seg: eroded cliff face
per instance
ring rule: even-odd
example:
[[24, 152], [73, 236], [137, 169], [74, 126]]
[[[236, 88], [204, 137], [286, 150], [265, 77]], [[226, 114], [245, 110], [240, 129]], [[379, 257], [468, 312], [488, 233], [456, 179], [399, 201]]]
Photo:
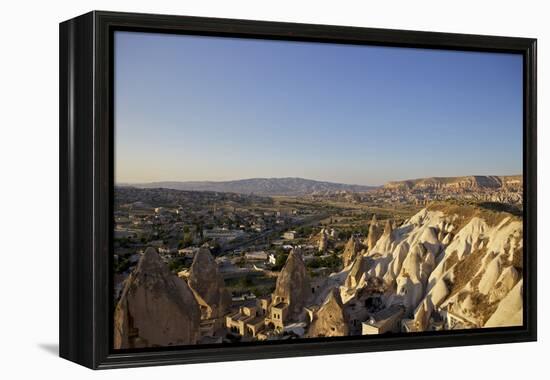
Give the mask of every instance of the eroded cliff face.
[[311, 294], [310, 282], [307, 273], [306, 267], [302, 258], [301, 250], [295, 248], [290, 253], [285, 264], [278, 277], [276, 283], [276, 287], [272, 295], [272, 299], [274, 303], [284, 302], [288, 304], [288, 318], [291, 320], [296, 320], [302, 315], [304, 306], [306, 306]]
[[147, 248], [134, 271], [127, 280], [120, 299], [115, 309], [114, 324], [114, 349], [120, 349], [196, 344], [199, 336], [200, 310], [193, 294], [186, 282], [171, 273], [154, 248]]
[[383, 187], [389, 189], [398, 189], [402, 190], [421, 189], [435, 189], [446, 188], [456, 190], [487, 189], [516, 187], [521, 185], [522, 176], [517, 175], [513, 176], [474, 176], [452, 177], [434, 177], [409, 180], [389, 182]]
[[195, 256], [189, 272], [188, 283], [196, 298], [201, 308], [203, 319], [219, 318], [223, 317], [228, 310], [231, 304], [231, 297], [225, 286], [224, 280], [218, 270], [218, 266], [207, 247], [201, 247]]

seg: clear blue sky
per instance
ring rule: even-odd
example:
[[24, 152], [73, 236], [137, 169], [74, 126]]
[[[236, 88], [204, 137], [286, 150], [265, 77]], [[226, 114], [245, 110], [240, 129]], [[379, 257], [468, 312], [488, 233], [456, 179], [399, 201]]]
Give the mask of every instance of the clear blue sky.
[[166, 180], [224, 180], [261, 177], [297, 177], [346, 183], [378, 185], [390, 180], [437, 176], [522, 174], [522, 59], [520, 55], [276, 41], [122, 32], [115, 32], [115, 182], [144, 182]]

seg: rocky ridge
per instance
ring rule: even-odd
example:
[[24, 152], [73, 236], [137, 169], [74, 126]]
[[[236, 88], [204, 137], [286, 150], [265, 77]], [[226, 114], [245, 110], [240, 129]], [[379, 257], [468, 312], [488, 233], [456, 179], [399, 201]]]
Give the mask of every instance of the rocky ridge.
[[436, 177], [424, 178], [400, 181], [391, 181], [384, 185], [384, 188], [389, 189], [408, 190], [419, 189], [423, 190], [430, 189], [485, 189], [510, 188], [517, 187], [522, 185], [522, 175], [513, 175], [511, 176], [473, 176], [451, 177]]

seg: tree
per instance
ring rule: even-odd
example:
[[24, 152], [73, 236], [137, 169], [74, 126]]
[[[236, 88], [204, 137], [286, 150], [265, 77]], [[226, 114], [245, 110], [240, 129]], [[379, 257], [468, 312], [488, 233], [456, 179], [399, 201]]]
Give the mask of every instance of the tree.
[[278, 271], [282, 269], [282, 268], [285, 264], [289, 254], [285, 252], [281, 254], [278, 254], [276, 257], [276, 262], [274, 266], [273, 264], [272, 270], [274, 271]]
[[201, 239], [204, 237], [203, 232], [203, 227], [201, 223], [197, 223], [195, 227], [196, 232]]
[[115, 264], [115, 269], [114, 267], [115, 273], [122, 273], [126, 271], [130, 266], [131, 265], [128, 259], [124, 257], [119, 257]]
[[183, 248], [191, 246], [193, 243], [193, 236], [191, 233], [187, 233], [183, 235], [185, 236], [184, 237], [181, 243]]
[[307, 262], [307, 267], [313, 269], [324, 267], [328, 268], [332, 271], [339, 269], [343, 261], [335, 254], [333, 254], [328, 257], [316, 257], [312, 259]]
[[221, 247], [220, 245], [216, 240], [211, 247], [210, 252], [211, 250], [212, 255], [216, 256], [217, 255], [221, 252]]
[[250, 275], [247, 274], [246, 276], [240, 278], [238, 282], [238, 285], [243, 288], [248, 288], [253, 285], [253, 281]]
[[175, 257], [169, 264], [169, 268], [172, 272], [176, 273], [186, 268], [188, 268], [189, 262], [186, 258], [182, 257]]

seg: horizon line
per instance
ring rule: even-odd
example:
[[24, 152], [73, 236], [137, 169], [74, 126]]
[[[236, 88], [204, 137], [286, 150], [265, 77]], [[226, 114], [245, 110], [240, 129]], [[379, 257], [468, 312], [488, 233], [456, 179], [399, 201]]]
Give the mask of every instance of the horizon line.
[[164, 180], [142, 181], [121, 181], [119, 182], [115, 181], [114, 185], [128, 185], [149, 184], [173, 182], [178, 183], [189, 183], [193, 182], [198, 183], [203, 182], [218, 183], [263, 179], [271, 180], [282, 179], [298, 179], [318, 182], [322, 182], [345, 185], [352, 186], [375, 187], [380, 187], [386, 184], [394, 182], [417, 181], [415, 180], [438, 178], [449, 178], [472, 177], [510, 177], [523, 176], [523, 174], [508, 174], [504, 175], [486, 174], [470, 174], [468, 175], [444, 176], [432, 176], [412, 178], [392, 180], [387, 181], [382, 184], [373, 185], [371, 184], [361, 184], [340, 182], [331, 180], [314, 179], [294, 176], [278, 177], [253, 177], [233, 179], [223, 180]]

